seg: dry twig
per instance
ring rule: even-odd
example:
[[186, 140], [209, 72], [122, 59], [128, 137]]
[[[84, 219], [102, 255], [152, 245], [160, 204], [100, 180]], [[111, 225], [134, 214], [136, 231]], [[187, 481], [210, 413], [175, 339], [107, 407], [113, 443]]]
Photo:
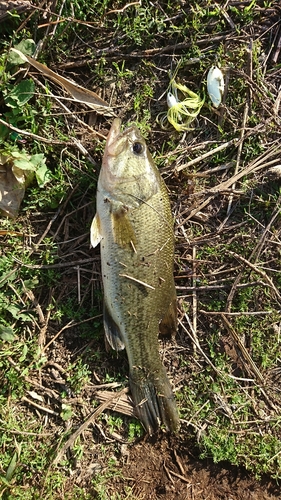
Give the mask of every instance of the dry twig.
[[112, 395], [111, 399], [106, 401], [99, 406], [88, 418], [70, 437], [63, 446], [61, 450], [57, 454], [52, 464], [55, 465], [59, 463], [63, 456], [69, 448], [73, 445], [75, 441], [96, 419], [104, 410], [108, 408], [111, 403], [117, 400], [124, 394], [128, 392], [128, 388], [124, 388], [124, 389]]
[[229, 255], [231, 255], [245, 264], [258, 274], [260, 274], [268, 284], [275, 294], [277, 299], [281, 302], [281, 295], [271, 279], [266, 272], [261, 269], [256, 265], [251, 263], [251, 262], [240, 255], [234, 252], [230, 251], [228, 251]]
[[134, 408], [130, 398], [128, 397], [127, 393], [125, 393], [119, 397], [117, 401], [112, 401], [112, 391], [102, 391], [98, 390], [95, 395], [95, 396], [101, 403], [105, 403], [108, 402], [108, 408], [119, 413], [129, 416], [133, 416], [135, 415], [134, 410]]
[[221, 315], [224, 324], [235, 343], [234, 345], [237, 346], [243, 357], [243, 362], [245, 369], [248, 373], [250, 375], [254, 374], [260, 384], [264, 385], [264, 379], [261, 373], [249, 354], [239, 336], [234, 329], [224, 314]]

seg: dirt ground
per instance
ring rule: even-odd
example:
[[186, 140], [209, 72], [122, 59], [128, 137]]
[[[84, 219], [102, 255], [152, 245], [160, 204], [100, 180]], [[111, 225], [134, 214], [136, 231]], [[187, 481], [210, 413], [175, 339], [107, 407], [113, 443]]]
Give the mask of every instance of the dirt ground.
[[[81, 462], [75, 458], [72, 450], [74, 441], [67, 447], [66, 456], [70, 461], [72, 471], [67, 467], [64, 472], [69, 475], [64, 494], [61, 498], [68, 498], [74, 484], [83, 488], [95, 498], [118, 499], [157, 500], [262, 500], [280, 499], [281, 495], [279, 482], [265, 475], [258, 479], [243, 467], [236, 467], [227, 462], [214, 463], [212, 459], [200, 459], [200, 451], [192, 429], [183, 420], [178, 435], [170, 435], [160, 431], [152, 437], [146, 435], [131, 442], [126, 436], [126, 432], [110, 431], [108, 418], [112, 415], [118, 416], [118, 412], [122, 413], [124, 421], [129, 421], [126, 416], [133, 417], [133, 409], [127, 392], [123, 397], [123, 405], [107, 404], [100, 420], [93, 419], [90, 425], [86, 425], [82, 437], [84, 452]], [[68, 390], [63, 367], [71, 363], [72, 357], [90, 346], [77, 335], [78, 329], [70, 328], [55, 343], [49, 356], [49, 363], [43, 368], [41, 383], [57, 394], [58, 384], [61, 389]], [[85, 423], [92, 412], [90, 403], [94, 395], [102, 394], [98, 385], [93, 386], [92, 382], [102, 377], [103, 369], [110, 374], [120, 370], [125, 374], [128, 368], [125, 353], [121, 353], [118, 358], [112, 357], [112, 351], [106, 354], [104, 349], [102, 335], [98, 342], [103, 353], [99, 364], [92, 368], [93, 374], [91, 383], [84, 389], [82, 397], [78, 397], [70, 392], [67, 401], [80, 415], [75, 424], [68, 422], [71, 436]], [[95, 476], [104, 476], [107, 496], [103, 497], [93, 483]], [[171, 341], [167, 341], [166, 346], [170, 357], [177, 357], [172, 351], [173, 345]], [[57, 412], [60, 410], [59, 397], [49, 406]], [[49, 426], [58, 433], [59, 423]], [[109, 465], [110, 459], [115, 463], [111, 472]], [[105, 391], [106, 397], [110, 397], [112, 391]], [[55, 447], [60, 442], [56, 438]], [[61, 286], [66, 285], [64, 278]], [[92, 345], [89, 350], [97, 348]], [[110, 408], [117, 410], [114, 414]], [[58, 460], [58, 468], [62, 467]], [[175, 371], [181, 371], [175, 366]], [[81, 407], [84, 417], [81, 417]]]
[[274, 482], [264, 478], [260, 481], [257, 481], [243, 469], [229, 466], [229, 464], [215, 464], [211, 461], [205, 460], [196, 460], [193, 455], [194, 445], [189, 446], [180, 439], [162, 439], [149, 442], [145, 441], [136, 445], [129, 451], [122, 469], [124, 477], [121, 483], [130, 485], [138, 498], [156, 500], [267, 500], [280, 498], [280, 487]]
[[[72, 443], [66, 454], [72, 464], [71, 473], [66, 485], [64, 494], [61, 498], [68, 498], [74, 484], [83, 488], [95, 498], [117, 499], [158, 500], [267, 500], [280, 499], [281, 495], [279, 482], [265, 475], [258, 479], [243, 467], [234, 466], [227, 462], [214, 463], [212, 459], [199, 459], [200, 451], [193, 433], [183, 420], [178, 436], [161, 432], [151, 437], [147, 435], [132, 442], [126, 439], [125, 433], [110, 432], [108, 426], [108, 416], [113, 415], [108, 404], [99, 422], [93, 420], [92, 425], [87, 425], [83, 434], [84, 454], [81, 461], [73, 459]], [[77, 335], [76, 329], [70, 329], [54, 347], [55, 358], [51, 357], [58, 368], [70, 363], [73, 353], [85, 349], [85, 344]], [[127, 362], [124, 352], [118, 359], [112, 359], [109, 352], [102, 362], [104, 369], [111, 373], [122, 368], [126, 374]], [[126, 422], [126, 415], [133, 416], [133, 409], [126, 393], [124, 399], [124, 407], [118, 406]], [[97, 486], [93, 486], [93, 479], [104, 474], [106, 489], [106, 497], [102, 496]], [[93, 390], [90, 384], [83, 395], [84, 414], [93, 395]], [[67, 400], [74, 408], [77, 403], [77, 413], [81, 403], [81, 398], [73, 397]], [[71, 429], [71, 433], [86, 421], [88, 414]], [[113, 475], [110, 470], [109, 464], [110, 459], [114, 461]], [[102, 375], [99, 366], [94, 377]], [[167, 349], [171, 349], [171, 343], [167, 341]], [[62, 370], [60, 384], [64, 383]], [[58, 409], [53, 404], [52, 409]], [[113, 394], [108, 390], [106, 394]], [[68, 467], [65, 474], [69, 474]]]

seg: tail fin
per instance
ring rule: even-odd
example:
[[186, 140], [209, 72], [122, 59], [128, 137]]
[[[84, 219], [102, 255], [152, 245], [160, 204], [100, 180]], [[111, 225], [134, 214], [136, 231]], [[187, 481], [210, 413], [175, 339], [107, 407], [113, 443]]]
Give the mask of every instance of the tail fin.
[[133, 367], [130, 373], [130, 387], [137, 415], [142, 422], [148, 433], [152, 435], [163, 423], [170, 432], [176, 432], [179, 426], [179, 417], [172, 390], [165, 368], [161, 364], [157, 372], [147, 373], [145, 369], [141, 367]]

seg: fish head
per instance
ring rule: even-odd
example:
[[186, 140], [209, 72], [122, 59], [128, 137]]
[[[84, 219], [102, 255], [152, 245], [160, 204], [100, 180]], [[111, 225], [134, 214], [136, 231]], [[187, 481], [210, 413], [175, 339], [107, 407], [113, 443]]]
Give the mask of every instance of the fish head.
[[108, 193], [110, 197], [118, 200], [130, 207], [137, 207], [141, 203], [147, 200], [161, 188], [161, 179], [145, 141], [137, 127], [133, 125], [121, 132], [121, 120], [117, 118], [113, 122], [107, 138], [99, 180], [99, 187]]

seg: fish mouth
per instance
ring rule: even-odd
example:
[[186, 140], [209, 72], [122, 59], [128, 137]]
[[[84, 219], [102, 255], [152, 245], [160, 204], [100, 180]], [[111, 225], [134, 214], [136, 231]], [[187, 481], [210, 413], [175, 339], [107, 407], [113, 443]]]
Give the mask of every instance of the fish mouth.
[[121, 128], [121, 119], [119, 118], [115, 118], [112, 123], [110, 130], [107, 137], [106, 144], [107, 147], [110, 148], [111, 144], [115, 141], [116, 137], [120, 134]]
[[120, 118], [115, 118], [112, 123], [110, 130], [107, 137], [105, 149], [105, 156], [109, 156], [116, 157], [132, 143], [136, 140], [141, 140], [141, 136], [138, 130], [135, 125], [131, 125], [123, 131], [121, 131], [121, 123], [122, 123]]
[[122, 144], [118, 144], [117, 138], [121, 135], [121, 120], [120, 118], [116, 118], [114, 119], [107, 137], [105, 149], [105, 154], [112, 156], [116, 156], [120, 153], [123, 148], [124, 147], [120, 147], [121, 145]]

